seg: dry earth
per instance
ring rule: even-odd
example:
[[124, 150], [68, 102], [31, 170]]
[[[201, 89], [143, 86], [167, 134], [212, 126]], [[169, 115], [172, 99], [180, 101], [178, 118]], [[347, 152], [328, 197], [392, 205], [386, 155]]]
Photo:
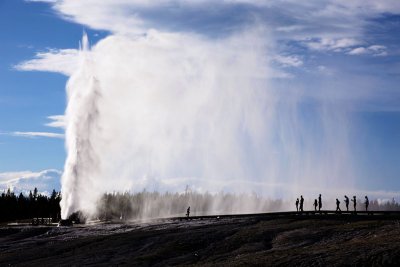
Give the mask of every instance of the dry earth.
[[400, 222], [396, 219], [372, 219], [348, 217], [349, 218], [337, 217], [298, 216], [298, 218], [232, 218], [179, 221], [168, 220], [149, 223], [113, 224], [102, 224], [68, 227], [43, 227], [1, 226], [0, 231], [0, 266], [79, 266], [83, 265], [106, 266], [277, 266], [400, 266]]

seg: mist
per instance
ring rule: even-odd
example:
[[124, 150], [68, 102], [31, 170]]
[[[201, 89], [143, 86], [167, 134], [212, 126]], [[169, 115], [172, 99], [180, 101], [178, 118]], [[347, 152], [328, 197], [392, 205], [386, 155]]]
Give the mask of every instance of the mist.
[[[152, 30], [141, 36], [111, 35], [90, 47], [85, 35], [80, 53], [80, 66], [70, 78], [67, 85], [68, 103], [66, 114], [66, 143], [68, 154], [62, 179], [62, 217], [65, 218], [74, 211], [81, 210], [88, 214], [96, 214], [96, 203], [104, 192], [139, 192], [144, 189], [162, 192], [182, 192], [186, 186], [199, 193], [212, 192], [252, 193], [270, 198], [292, 198], [302, 193], [335, 195], [334, 190], [344, 183], [347, 189], [352, 187], [353, 173], [349, 144], [351, 115], [345, 105], [338, 106], [333, 99], [323, 93], [324, 88], [319, 92], [310, 92], [295, 84], [282, 86], [271, 63], [275, 55], [273, 39], [263, 27], [256, 26], [216, 39], [209, 39], [201, 35], [163, 32]], [[241, 205], [252, 207], [253, 203]]]

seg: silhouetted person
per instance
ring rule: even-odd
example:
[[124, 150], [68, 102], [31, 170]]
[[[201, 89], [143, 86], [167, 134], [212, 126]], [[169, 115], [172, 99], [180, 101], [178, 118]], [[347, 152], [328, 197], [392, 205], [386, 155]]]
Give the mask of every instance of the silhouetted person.
[[322, 198], [320, 193], [319, 195], [318, 200], [318, 204], [319, 212], [321, 210], [322, 206]]
[[354, 209], [355, 214], [357, 210], [356, 209], [357, 202], [356, 201], [356, 196], [353, 196], [353, 199], [351, 199], [352, 203], [353, 201]]
[[345, 202], [347, 213], [349, 210], [348, 211], [349, 203], [350, 202], [348, 197], [346, 196], [348, 195], [343, 196], [345, 197], [345, 201], [344, 199]]
[[340, 202], [337, 198], [336, 200], [336, 212], [341, 212], [340, 206]]
[[317, 210], [318, 203], [316, 198], [313, 205], [315, 210], [316, 212]]
[[298, 197], [295, 203], [297, 212], [299, 211], [299, 200]]
[[190, 205], [187, 209], [187, 211], [186, 216], [189, 217], [190, 213]]
[[301, 194], [300, 203], [300, 212], [303, 212], [304, 199], [302, 195]]
[[365, 208], [368, 213], [369, 200], [367, 196], [365, 196]]

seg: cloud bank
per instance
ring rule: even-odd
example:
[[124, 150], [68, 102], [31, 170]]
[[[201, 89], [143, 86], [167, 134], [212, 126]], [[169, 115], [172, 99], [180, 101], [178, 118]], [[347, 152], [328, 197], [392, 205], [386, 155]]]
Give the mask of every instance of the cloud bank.
[[363, 41], [364, 28], [371, 24], [370, 19], [378, 17], [384, 14], [400, 14], [400, 4], [396, 1], [386, 0], [378, 1], [370, 0], [366, 1], [358, 0], [353, 1], [335, 0], [318, 1], [314, 0], [305, 2], [290, 0], [264, 1], [250, 0], [226, 0], [222, 1], [198, 0], [194, 1], [180, 0], [157, 0], [153, 1], [133, 0], [106, 0], [102, 1], [88, 0], [77, 1], [71, 0], [60, 0], [53, 3], [53, 8], [64, 18], [95, 29], [107, 30], [117, 34], [125, 34], [146, 33], [147, 29], [155, 28], [165, 31], [193, 32], [206, 34], [215, 33], [215, 28], [222, 32], [228, 29], [234, 31], [241, 27], [252, 24], [257, 21], [265, 25], [269, 24], [272, 31], [279, 32], [279, 38], [296, 40], [309, 39], [317, 39], [321, 42], [345, 42], [352, 39], [358, 42]]
[[[383, 45], [370, 40], [365, 35], [365, 30], [373, 24], [373, 19], [378, 18], [384, 14], [400, 14], [400, 5], [395, 1], [388, 0], [378, 1], [337, 1], [331, 0], [302, 2], [289, 0], [268, 1], [246, 0], [205, 1], [167, 0], [152, 1], [132, 0], [103, 1], [87, 0], [76, 1], [72, 0], [37, 0], [28, 2], [43, 2], [50, 3], [59, 16], [67, 20], [84, 25], [92, 29], [105, 30], [114, 34], [136, 36], [146, 34], [150, 28], [170, 32], [184, 32], [201, 34], [210, 38], [227, 35], [255, 24], [268, 25], [269, 34], [274, 37], [275, 42], [289, 43], [294, 42], [313, 51], [359, 55], [386, 56], [391, 52]], [[70, 76], [77, 67], [78, 62], [76, 49], [50, 49], [49, 51], [37, 53], [35, 58], [16, 65], [16, 70], [33, 71], [43, 71], [56, 72]], [[275, 46], [277, 56], [276, 60], [293, 58], [290, 62], [286, 61], [293, 66], [293, 59], [299, 55], [287, 55], [291, 53], [286, 45]], [[277, 76], [282, 78], [291, 77], [287, 72], [276, 70]], [[303, 65], [297, 59], [295, 67]], [[282, 67], [290, 66], [283, 62]]]
[[58, 170], [54, 169], [48, 169], [40, 171], [36, 172], [32, 171], [28, 171], [6, 172], [0, 173], [0, 190], [4, 191], [9, 188], [16, 193], [23, 192], [21, 193], [27, 194], [36, 187], [41, 193], [47, 194], [51, 193], [53, 189], [58, 190], [60, 189], [60, 179], [62, 172]]

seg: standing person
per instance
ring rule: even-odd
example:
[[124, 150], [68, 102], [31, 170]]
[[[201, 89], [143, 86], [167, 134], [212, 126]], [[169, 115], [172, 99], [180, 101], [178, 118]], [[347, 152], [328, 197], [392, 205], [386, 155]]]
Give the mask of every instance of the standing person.
[[299, 211], [299, 199], [298, 197], [295, 203], [297, 212]]
[[337, 198], [336, 200], [336, 212], [341, 212], [340, 206], [340, 202]]
[[365, 196], [365, 204], [366, 212], [368, 212], [369, 200], [367, 196]]
[[190, 215], [190, 205], [187, 209], [187, 211], [186, 216], [189, 217]]
[[351, 201], [353, 202], [354, 208], [354, 212], [356, 213], [357, 212], [356, 207], [357, 203], [356, 200], [356, 196], [353, 196], [353, 199]]
[[319, 210], [318, 210], [320, 213], [322, 206], [322, 199], [321, 194], [319, 194], [318, 201], [318, 206]]
[[300, 212], [303, 212], [304, 199], [302, 195], [301, 194], [300, 201]]
[[313, 205], [315, 210], [316, 212], [317, 210], [318, 203], [316, 198]]
[[347, 195], [343, 196], [345, 197], [345, 201], [344, 199], [345, 203], [347, 212], [350, 210], [348, 210], [349, 202], [349, 197], [348, 199]]

